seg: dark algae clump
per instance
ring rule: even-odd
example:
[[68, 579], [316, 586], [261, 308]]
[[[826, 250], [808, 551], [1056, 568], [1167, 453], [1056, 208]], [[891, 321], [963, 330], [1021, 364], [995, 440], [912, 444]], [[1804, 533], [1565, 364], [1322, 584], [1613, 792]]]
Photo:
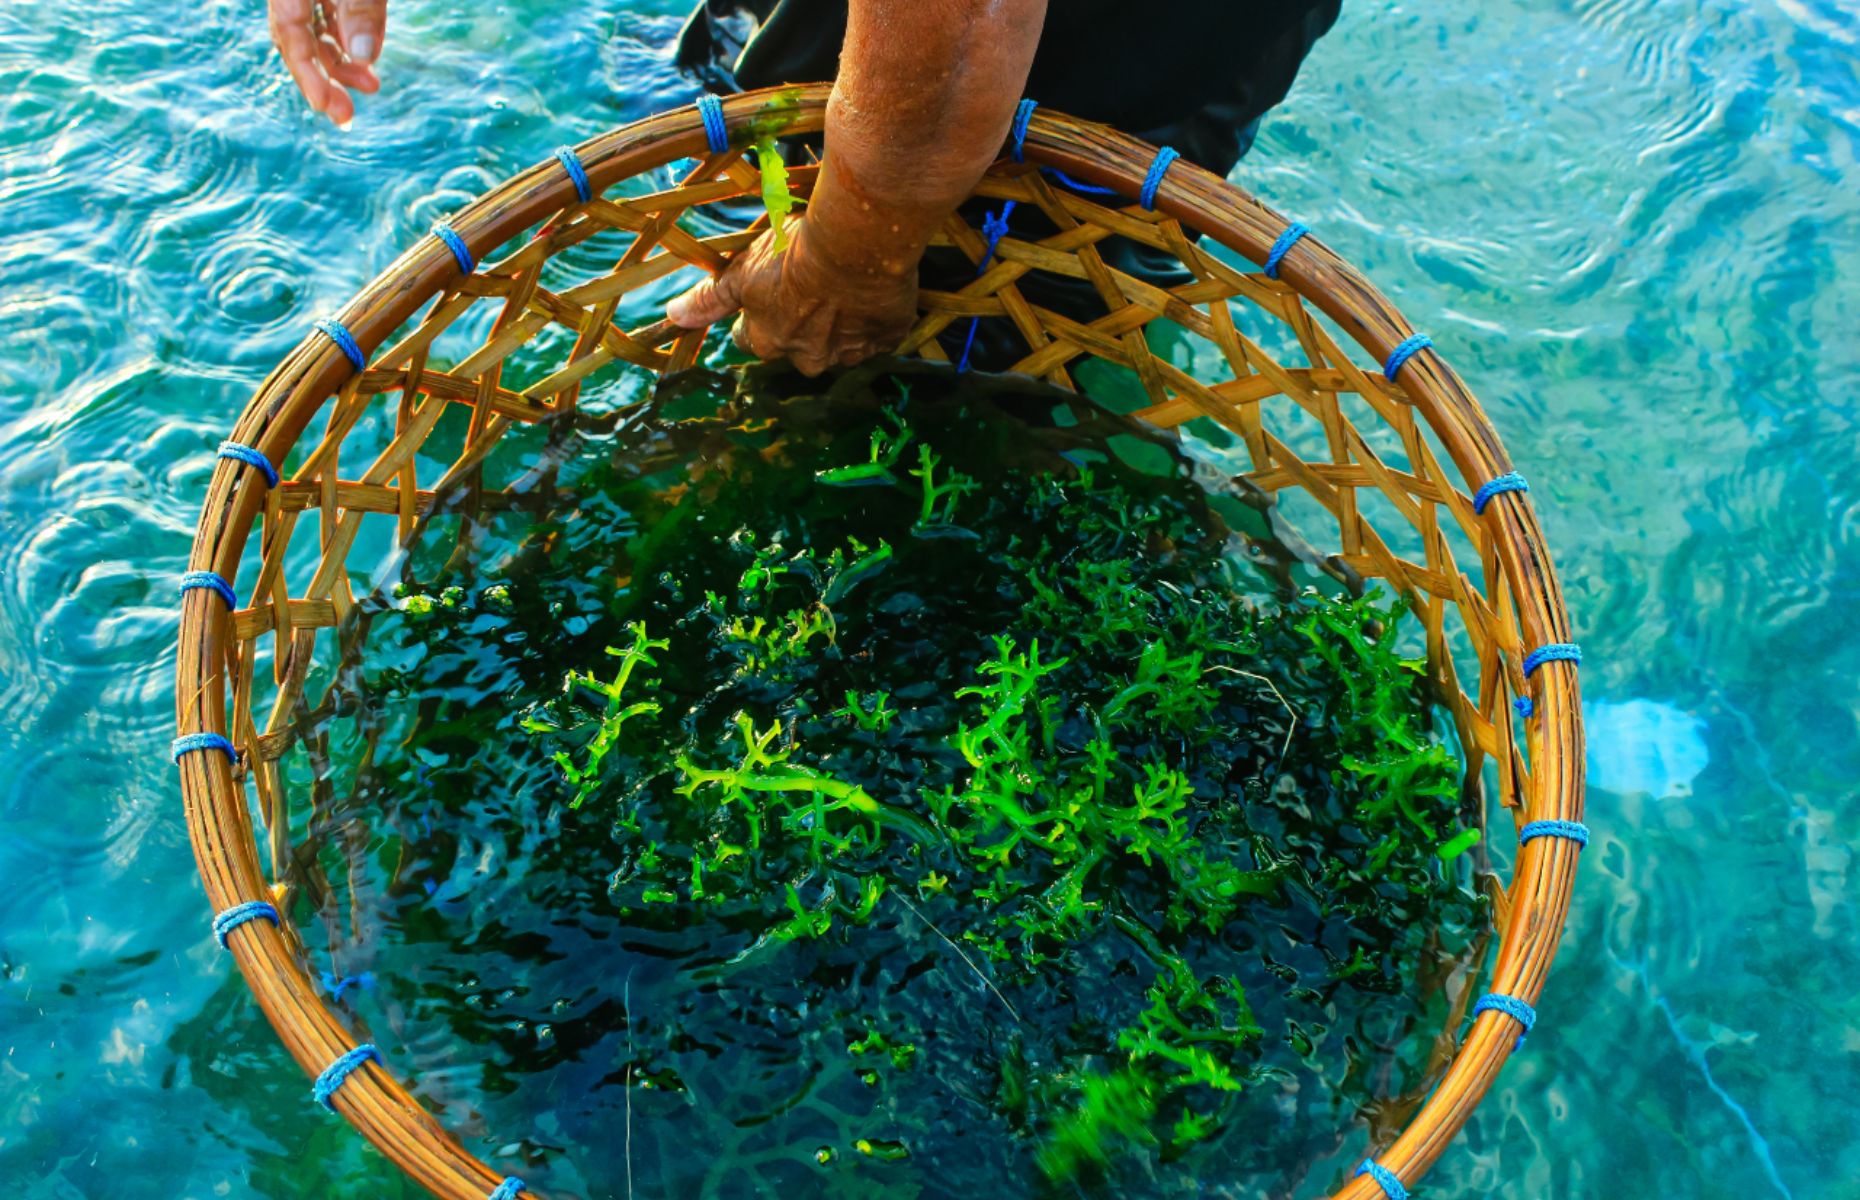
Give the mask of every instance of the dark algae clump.
[[794, 395], [784, 376], [752, 370], [744, 382], [695, 376], [635, 414], [552, 431], [546, 487], [426, 585], [403, 586], [350, 700], [380, 730], [356, 791], [394, 830], [345, 866], [392, 932], [367, 960], [406, 1036], [494, 1046], [480, 1068], [492, 1127], [508, 1138], [535, 1131], [519, 1152], [589, 1194], [767, 1195], [1253, 1195], [1293, 1186], [1349, 1132], [1426, 1085], [1428, 1045], [1448, 1021], [1447, 983], [1478, 946], [1486, 915], [1470, 887], [1478, 818], [1433, 718], [1421, 664], [1399, 652], [1404, 612], [1386, 597], [1284, 586], [1292, 571], [1260, 571], [1229, 524], [1245, 517], [1159, 439], [1079, 401], [1022, 385], [990, 391], [948, 374], [848, 374], [824, 394]]

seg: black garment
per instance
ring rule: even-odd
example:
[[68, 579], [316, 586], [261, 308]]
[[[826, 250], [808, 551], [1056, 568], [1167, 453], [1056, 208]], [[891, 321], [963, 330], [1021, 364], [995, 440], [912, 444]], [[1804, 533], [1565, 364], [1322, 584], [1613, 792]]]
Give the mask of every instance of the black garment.
[[[1339, 16], [1338, 0], [1051, 0], [1025, 92], [1046, 108], [1110, 125], [1155, 144], [1173, 146], [1189, 161], [1225, 176], [1251, 146], [1261, 115], [1284, 99], [1305, 56]], [[847, 22], [848, 0], [705, 0], [680, 33], [676, 62], [719, 92], [834, 79]], [[1104, 313], [1103, 303], [1086, 282], [1040, 272], [1027, 275], [1017, 286], [1028, 301], [1086, 322]], [[1167, 288], [1192, 278], [1178, 260], [1123, 238], [1110, 238], [1097, 246], [1108, 265]], [[1028, 348], [1007, 321], [986, 319], [978, 324], [969, 362], [984, 369], [1000, 369], [1022, 357]], [[920, 282], [931, 289], [958, 290], [974, 276], [975, 265], [953, 251], [932, 251], [923, 262]], [[1024, 205], [1012, 215], [1012, 236], [1035, 239], [1053, 232], [1041, 214]], [[961, 360], [971, 323], [957, 321], [940, 340], [951, 359]], [[963, 214], [979, 227], [983, 206], [971, 200]]]
[[[1338, 18], [1339, 0], [1051, 0], [1025, 93], [1046, 108], [1111, 125], [1156, 144], [1175, 146], [1188, 160], [1225, 175], [1245, 151], [1258, 118], [1285, 97], [1307, 52]], [[677, 50], [677, 64], [700, 75], [713, 90], [730, 91], [790, 83], [829, 81], [835, 77], [847, 19], [847, 0], [706, 0], [685, 25]]]

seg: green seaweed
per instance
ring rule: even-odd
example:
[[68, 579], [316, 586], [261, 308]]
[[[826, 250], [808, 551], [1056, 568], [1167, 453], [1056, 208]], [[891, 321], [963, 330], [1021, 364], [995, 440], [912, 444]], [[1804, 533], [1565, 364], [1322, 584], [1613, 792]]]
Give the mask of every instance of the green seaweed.
[[[623, 648], [607, 647], [605, 653], [622, 661], [611, 683], [602, 681], [591, 672], [570, 673], [566, 682], [566, 689], [586, 689], [603, 697], [606, 702], [595, 733], [583, 749], [585, 758], [579, 765], [567, 751], [557, 751], [553, 757], [562, 768], [566, 782], [576, 789], [569, 806], [578, 809], [601, 785], [608, 757], [619, 743], [625, 725], [633, 719], [661, 712], [661, 704], [648, 699], [626, 703], [626, 689], [636, 667], [657, 665], [650, 652], [668, 648], [668, 641], [648, 639], [643, 622], [630, 625], [634, 640]], [[525, 728], [534, 733], [556, 733], [560, 726], [533, 719], [525, 722]]]
[[929, 445], [919, 443], [919, 465], [908, 473], [921, 481], [921, 505], [914, 529], [919, 533], [953, 526], [956, 507], [961, 498], [976, 490], [978, 484], [974, 479], [958, 471], [948, 470], [942, 483], [936, 482], [936, 469], [942, 460]]
[[1055, 1120], [1050, 1136], [1041, 1144], [1035, 1159], [1048, 1178], [1065, 1179], [1108, 1166], [1114, 1156], [1125, 1152], [1129, 1146], [1153, 1145], [1157, 1141], [1153, 1126], [1158, 1111], [1154, 1090], [1148, 1078], [1138, 1071], [1127, 1069], [1106, 1074], [1088, 1073], [1079, 1078], [1077, 1100]]
[[849, 690], [845, 693], [846, 703], [841, 708], [834, 710], [833, 715], [847, 718], [859, 728], [869, 733], [883, 734], [888, 732], [897, 713], [888, 707], [889, 693], [881, 691], [872, 694], [869, 700], [863, 698], [855, 691]]
[[749, 121], [749, 140], [755, 151], [761, 186], [761, 198], [769, 217], [775, 253], [782, 253], [789, 245], [785, 224], [799, 203], [792, 191], [779, 139], [793, 124], [798, 114], [799, 92], [788, 88], [775, 92]]
[[916, 1058], [917, 1046], [910, 1042], [895, 1042], [888, 1039], [880, 1032], [873, 1030], [867, 1032], [865, 1036], [849, 1044], [847, 1052], [856, 1056], [883, 1054], [889, 1058], [893, 1066], [899, 1070], [908, 1069]]
[[[890, 469], [896, 465], [913, 436], [905, 420], [889, 407], [882, 414], [883, 423], [871, 431], [868, 461], [860, 464], [822, 469], [815, 472], [815, 478], [822, 483], [838, 486], [896, 482]], [[904, 401], [908, 402], [908, 387], [901, 387]]]
[[786, 222], [798, 204], [790, 186], [788, 172], [778, 143], [772, 134], [765, 134], [757, 139], [755, 146], [761, 185], [761, 197], [769, 217], [774, 251], [779, 254], [789, 245], [786, 229]]
[[[609, 505], [639, 531], [620, 554], [596, 547], [594, 578], [570, 609], [593, 617], [588, 634], [546, 642], [550, 656], [621, 658], [612, 676], [574, 668], [570, 695], [537, 701], [523, 720], [605, 861], [606, 901], [632, 925], [665, 940], [689, 930], [715, 947], [697, 978], [740, 989], [755, 971], [807, 980], [801, 1009], [868, 1091], [911, 1069], [914, 1094], [951, 1073], [932, 1001], [896, 1002], [849, 982], [892, 952], [936, 964], [1013, 1034], [997, 1047], [962, 1051], [965, 1095], [986, 1095], [1034, 1169], [1061, 1181], [1233, 1148], [1246, 1102], [1302, 1063], [1326, 1059], [1342, 1086], [1361, 1086], [1330, 1011], [1398, 994], [1423, 958], [1420, 937], [1466, 905], [1460, 882], [1477, 831], [1465, 829], [1459, 763], [1435, 735], [1426, 675], [1400, 648], [1406, 608], [1372, 594], [1254, 596], [1213, 515], [1183, 500], [1187, 487], [1146, 480], [1114, 464], [995, 464], [988, 426], [942, 413], [933, 398], [812, 418], [806, 406], [728, 409], [675, 426], [703, 439], [701, 472], [596, 475], [581, 484], [583, 507]], [[410, 621], [455, 623], [486, 612], [547, 638], [560, 612], [519, 584], [473, 606], [442, 593], [400, 606]], [[919, 1132], [873, 1124], [833, 1144], [870, 1170], [903, 1170]]]
[[1242, 989], [1226, 980], [1199, 980], [1185, 961], [1174, 958], [1147, 993], [1150, 1004], [1139, 1016], [1137, 1024], [1120, 1032], [1118, 1046], [1130, 1053], [1132, 1064], [1149, 1059], [1175, 1067], [1187, 1083], [1202, 1084], [1220, 1091], [1240, 1091], [1244, 1069], [1236, 1062], [1236, 1054], [1265, 1032], [1254, 1020]]

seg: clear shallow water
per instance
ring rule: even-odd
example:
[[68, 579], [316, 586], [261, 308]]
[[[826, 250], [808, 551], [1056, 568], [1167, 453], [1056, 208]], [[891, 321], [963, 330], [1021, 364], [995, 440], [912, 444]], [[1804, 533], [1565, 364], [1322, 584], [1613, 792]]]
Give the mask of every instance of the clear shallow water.
[[[1860, 444], [1851, 392], [1860, 376], [1858, 16], [1833, 4], [1466, 4], [1444, 12], [1352, 3], [1237, 177], [1362, 265], [1455, 358], [1535, 484], [1585, 651], [1594, 748], [1593, 844], [1539, 1030], [1424, 1189], [1428, 1197], [1860, 1196], [1854, 1084], [1860, 1077], [1853, 849], [1860, 840], [1860, 619], [1851, 595], [1860, 572]], [[174, 589], [216, 440], [272, 361], [441, 214], [552, 147], [691, 97], [662, 57], [683, 5], [605, 10], [523, 3], [469, 13], [426, 1], [396, 7], [381, 96], [345, 136], [303, 113], [272, 60], [256, 5], [8, 7], [0, 17], [0, 704], [0, 1138], [0, 1176], [26, 1197], [413, 1196], [341, 1122], [327, 1121], [210, 938], [168, 760]]]

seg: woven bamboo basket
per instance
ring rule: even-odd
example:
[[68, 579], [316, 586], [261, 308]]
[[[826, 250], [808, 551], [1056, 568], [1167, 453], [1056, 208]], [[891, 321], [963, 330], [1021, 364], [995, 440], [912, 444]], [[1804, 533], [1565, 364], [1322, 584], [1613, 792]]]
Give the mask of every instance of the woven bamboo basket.
[[[365, 577], [357, 546], [414, 543], [457, 494], [495, 500], [482, 471], [509, 431], [569, 410], [607, 372], [666, 375], [697, 363], [706, 337], [662, 320], [629, 330], [614, 324], [626, 296], [690, 264], [715, 272], [759, 229], [692, 233], [680, 218], [759, 195], [760, 175], [742, 155], [753, 124], [778, 105], [789, 135], [823, 128], [826, 86], [736, 95], [708, 114], [690, 107], [620, 128], [529, 169], [453, 216], [447, 233], [420, 241], [283, 359], [240, 415], [230, 439], [258, 453], [221, 457], [207, 491], [184, 586], [177, 670], [177, 760], [200, 875], [215, 913], [288, 912], [293, 873], [285, 757], [297, 736], [314, 658], [348, 635], [358, 598], [384, 581]], [[1037, 208], [1057, 232], [993, 245], [958, 215], [937, 241], [983, 269], [957, 291], [924, 290], [921, 320], [899, 352], [944, 360], [944, 331], [971, 318], [1009, 322], [1028, 349], [1012, 369], [1068, 388], [1086, 360], [1105, 360], [1143, 389], [1142, 419], [1168, 429], [1205, 416], [1229, 430], [1252, 464], [1238, 481], [1271, 509], [1301, 493], [1300, 534], [1333, 549], [1332, 568], [1385, 582], [1410, 600], [1425, 634], [1430, 677], [1453, 723], [1471, 786], [1490, 778], [1516, 824], [1581, 821], [1584, 759], [1579, 693], [1565, 605], [1538, 519], [1486, 414], [1437, 349], [1414, 353], [1414, 330], [1374, 287], [1329, 249], [1229, 182], [1180, 161], [1155, 174], [1158, 150], [1108, 128], [1037, 109], [1016, 127], [1025, 139], [981, 180], [978, 197]], [[510, 1200], [518, 1186], [470, 1153], [411, 1096], [389, 1062], [359, 1061], [327, 1102], [426, 1189], [447, 1200]], [[1338, 1200], [1371, 1200], [1422, 1177], [1466, 1122], [1519, 1040], [1519, 1018], [1487, 1010], [1444, 1044], [1439, 1082], [1394, 1140], [1372, 1148], [1376, 1168], [1341, 1182]], [[291, 1055], [314, 1078], [367, 1041], [326, 1003], [289, 920], [231, 918], [214, 926]], [[1524, 837], [1508, 884], [1493, 884], [1498, 947], [1488, 991], [1535, 1005], [1560, 941], [1582, 841], [1564, 825], [1562, 835]], [[1188, 281], [1165, 289], [1109, 265], [1099, 246], [1113, 236], [1167, 253], [1188, 270]], [[1103, 315], [1080, 321], [1029, 301], [1026, 286], [1043, 273], [1089, 284]], [[543, 286], [544, 269], [566, 251], [618, 230], [626, 245], [570, 286]], [[561, 349], [558, 366], [520, 389], [504, 380], [506, 359], [547, 331]], [[1151, 348], [1157, 322], [1198, 337], [1219, 367], [1186, 370]], [[487, 334], [451, 368], [428, 363], [436, 338], [473, 314]], [[416, 479], [417, 456], [443, 444], [449, 465], [437, 479]], [[1398, 352], [1392, 378], [1356, 364], [1349, 342], [1381, 364]], [[642, 183], [687, 157], [696, 161], [667, 188]], [[453, 405], [464, 436], [430, 441]], [[804, 199], [817, 168], [800, 166], [791, 185]], [[1271, 327], [1290, 352], [1268, 353], [1260, 327]], [[520, 248], [483, 266], [474, 259], [509, 243]], [[1286, 431], [1295, 420], [1321, 433], [1298, 441]]]

